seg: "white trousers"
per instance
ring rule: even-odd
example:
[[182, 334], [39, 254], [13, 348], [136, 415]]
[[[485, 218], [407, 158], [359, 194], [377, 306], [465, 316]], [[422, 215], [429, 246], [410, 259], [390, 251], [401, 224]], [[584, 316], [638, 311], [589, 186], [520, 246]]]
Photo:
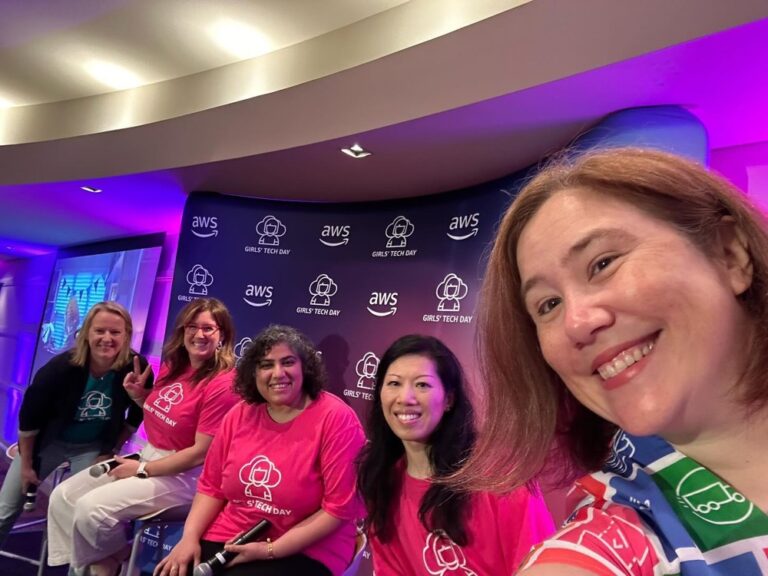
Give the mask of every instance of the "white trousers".
[[[63, 482], [51, 493], [48, 511], [48, 564], [52, 566], [68, 564], [75, 568], [81, 568], [118, 553], [128, 545], [128, 523], [141, 516], [172, 506], [192, 503], [201, 466], [172, 476], [160, 476], [143, 479], [135, 477], [115, 479], [105, 474], [97, 478], [91, 477], [88, 468]], [[148, 444], [142, 451], [140, 460], [151, 461], [169, 455], [172, 451], [159, 450]]]

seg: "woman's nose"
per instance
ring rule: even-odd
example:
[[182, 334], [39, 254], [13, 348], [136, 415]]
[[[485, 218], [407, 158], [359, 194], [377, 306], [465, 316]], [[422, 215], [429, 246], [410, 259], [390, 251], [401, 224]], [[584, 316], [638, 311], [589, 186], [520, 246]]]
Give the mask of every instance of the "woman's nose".
[[565, 331], [568, 338], [579, 347], [592, 343], [599, 332], [614, 323], [614, 316], [610, 309], [603, 303], [598, 301], [595, 297], [585, 296], [567, 298], [565, 305]]

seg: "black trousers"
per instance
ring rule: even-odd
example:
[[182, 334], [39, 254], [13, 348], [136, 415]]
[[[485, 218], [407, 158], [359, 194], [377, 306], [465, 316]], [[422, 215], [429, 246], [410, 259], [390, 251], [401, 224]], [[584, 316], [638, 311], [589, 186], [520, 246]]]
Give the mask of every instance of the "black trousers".
[[[298, 554], [288, 557], [270, 560], [257, 561], [241, 564], [215, 572], [224, 576], [332, 576], [331, 571], [323, 564], [302, 554]], [[201, 540], [201, 559], [206, 560], [218, 552], [223, 551], [224, 543]]]

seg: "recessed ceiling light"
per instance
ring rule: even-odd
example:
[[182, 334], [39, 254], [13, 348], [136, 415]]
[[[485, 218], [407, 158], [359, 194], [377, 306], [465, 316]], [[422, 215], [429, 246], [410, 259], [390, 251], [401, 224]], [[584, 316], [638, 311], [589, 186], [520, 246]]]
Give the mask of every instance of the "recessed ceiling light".
[[102, 189], [89, 186], [81, 186], [81, 189], [87, 192], [97, 194], [95, 193], [100, 193], [103, 191]]
[[119, 90], [134, 88], [143, 84], [138, 75], [127, 69], [117, 64], [100, 60], [91, 60], [84, 65], [86, 71], [98, 81], [114, 89]]
[[236, 58], [243, 59], [254, 58], [273, 51], [272, 41], [262, 33], [254, 27], [239, 21], [230, 19], [220, 19], [209, 26], [208, 33], [221, 48]]
[[341, 148], [341, 151], [345, 154], [351, 157], [356, 159], [360, 159], [371, 155], [372, 153], [364, 149], [357, 143], [347, 148]]

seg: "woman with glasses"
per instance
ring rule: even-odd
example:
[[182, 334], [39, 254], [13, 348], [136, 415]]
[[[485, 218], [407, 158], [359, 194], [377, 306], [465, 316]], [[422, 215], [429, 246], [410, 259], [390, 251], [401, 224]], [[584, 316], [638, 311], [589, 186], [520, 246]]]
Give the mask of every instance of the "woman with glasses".
[[70, 564], [70, 574], [115, 575], [129, 551], [125, 525], [133, 519], [163, 508], [191, 503], [205, 456], [224, 416], [238, 400], [232, 389], [235, 359], [233, 351], [234, 329], [232, 318], [223, 303], [213, 297], [191, 301], [179, 314], [171, 338], [164, 348], [164, 359], [156, 385], [151, 391], [144, 388], [149, 371], [141, 372], [138, 367], [126, 376], [124, 386], [133, 401], [143, 407], [147, 444], [138, 460], [116, 457], [116, 468], [96, 478], [86, 470], [61, 483], [51, 494], [48, 518], [49, 562], [51, 566]]

